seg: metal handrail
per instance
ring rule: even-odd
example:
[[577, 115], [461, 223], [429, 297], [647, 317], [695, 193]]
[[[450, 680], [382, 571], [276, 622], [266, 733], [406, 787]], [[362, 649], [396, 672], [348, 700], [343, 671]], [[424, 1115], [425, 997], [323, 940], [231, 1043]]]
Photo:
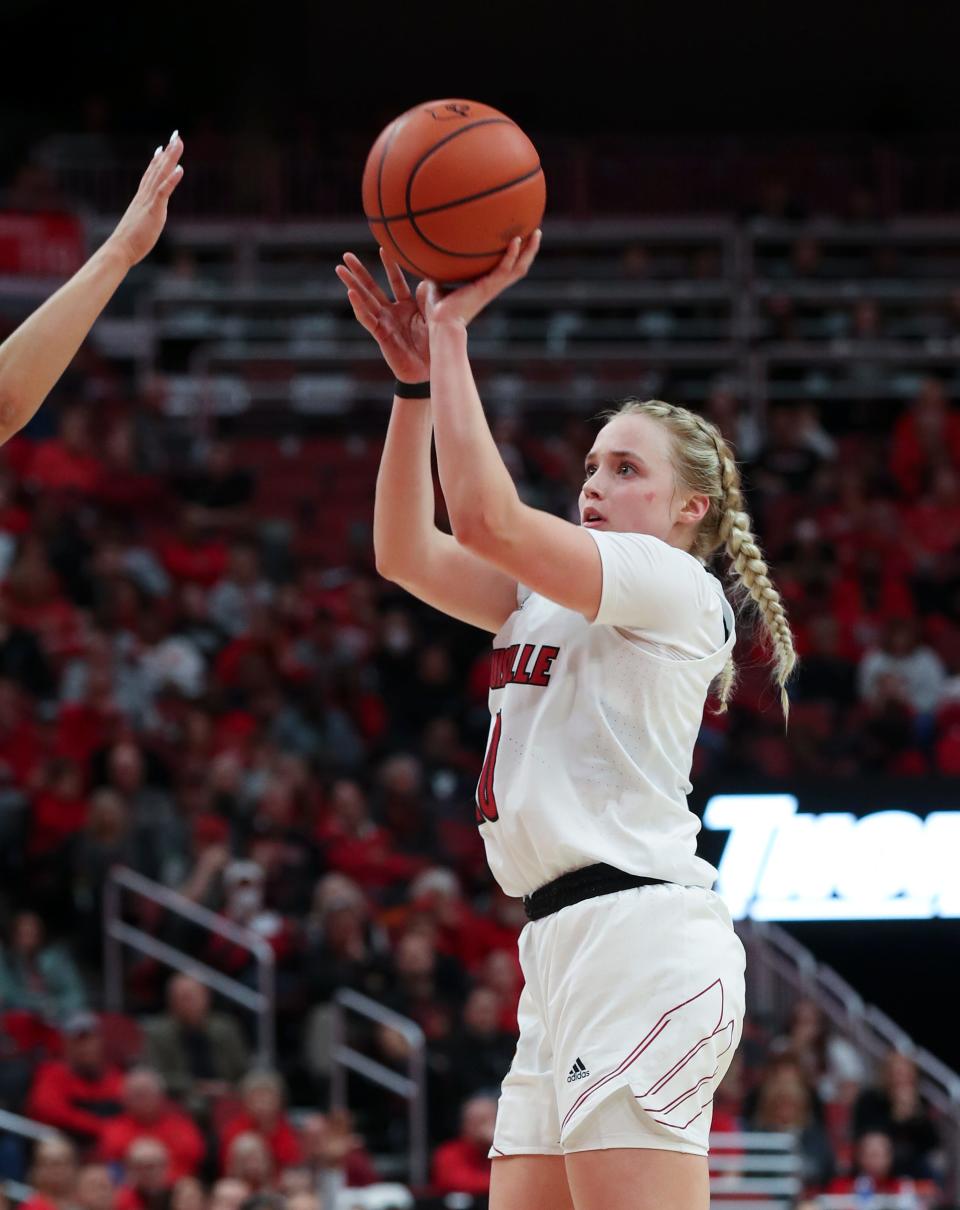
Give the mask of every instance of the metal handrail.
[[[409, 1135], [409, 1178], [412, 1184], [425, 1184], [428, 1177], [426, 1105], [426, 1041], [424, 1033], [414, 1021], [351, 989], [337, 989], [332, 1001], [331, 1088], [331, 1107], [338, 1110], [346, 1107], [346, 1078], [348, 1069], [407, 1100]], [[349, 1046], [346, 1041], [346, 1012], [352, 1012], [366, 1019], [393, 1029], [404, 1037], [411, 1047], [407, 1060], [408, 1074], [405, 1078], [390, 1068]]]
[[[58, 1139], [64, 1137], [53, 1127], [44, 1124], [0, 1108], [0, 1132], [15, 1135], [33, 1142], [39, 1142], [48, 1139]], [[35, 1191], [31, 1186], [11, 1178], [0, 1178], [0, 1192], [16, 1203], [21, 1203], [30, 1199]]]
[[35, 1141], [40, 1141], [62, 1137], [60, 1132], [53, 1127], [38, 1122], [6, 1110], [0, 1109], [0, 1130]]
[[892, 1049], [908, 1055], [917, 1066], [920, 1093], [949, 1125], [950, 1138], [946, 1149], [950, 1176], [955, 1183], [960, 1177], [960, 1075], [927, 1051], [915, 1044], [908, 1034], [879, 1009], [869, 1004], [835, 971], [816, 960], [813, 955], [783, 929], [769, 922], [745, 920], [737, 924], [748, 950], [748, 971], [752, 979], [755, 1011], [769, 1012], [777, 981], [793, 996], [800, 994], [816, 999], [832, 1027], [855, 1042], [871, 1063], [879, 1064]]
[[[257, 1018], [257, 1062], [264, 1067], [272, 1067], [275, 1053], [275, 961], [273, 949], [263, 937], [224, 918], [173, 890], [158, 883], [127, 867], [114, 865], [107, 876], [103, 904], [105, 1002], [111, 1010], [122, 1012], [124, 999], [122, 947], [130, 948], [194, 978], [222, 996], [255, 1013]], [[250, 952], [257, 962], [257, 991], [147, 933], [122, 920], [121, 892], [125, 888]]]

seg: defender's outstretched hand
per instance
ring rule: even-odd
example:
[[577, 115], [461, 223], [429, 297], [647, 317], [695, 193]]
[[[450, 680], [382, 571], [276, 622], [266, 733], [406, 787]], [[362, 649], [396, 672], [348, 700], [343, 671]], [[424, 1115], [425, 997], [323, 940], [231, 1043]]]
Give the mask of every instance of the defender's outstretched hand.
[[418, 288], [416, 297], [412, 294], [401, 269], [381, 247], [380, 255], [394, 298], [390, 299], [357, 257], [348, 251], [336, 269], [337, 276], [347, 289], [347, 296], [357, 320], [376, 340], [390, 369], [396, 378], [406, 383], [419, 383], [429, 379], [429, 345], [427, 329], [422, 310], [424, 283]]
[[97, 318], [133, 265], [143, 259], [153, 248], [166, 222], [168, 200], [184, 173], [179, 161], [184, 147], [175, 130], [166, 148], [157, 148], [133, 200], [110, 237], [70, 279], [0, 344], [0, 445], [30, 420], [80, 347]]
[[168, 200], [183, 176], [183, 167], [179, 162], [185, 146], [175, 130], [165, 148], [158, 147], [142, 178], [137, 192], [110, 238], [110, 242], [123, 251], [127, 258], [130, 266], [137, 264], [153, 249], [166, 222]]

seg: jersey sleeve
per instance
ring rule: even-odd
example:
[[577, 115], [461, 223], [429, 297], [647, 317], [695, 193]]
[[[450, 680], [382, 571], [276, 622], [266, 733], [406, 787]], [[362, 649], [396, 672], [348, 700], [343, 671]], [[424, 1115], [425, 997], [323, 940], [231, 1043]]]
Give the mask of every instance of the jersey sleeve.
[[598, 547], [602, 570], [601, 601], [594, 623], [647, 632], [682, 640], [703, 634], [705, 622], [711, 632], [723, 632], [722, 607], [719, 594], [710, 587], [710, 579], [705, 570], [692, 556], [650, 535], [588, 530]]

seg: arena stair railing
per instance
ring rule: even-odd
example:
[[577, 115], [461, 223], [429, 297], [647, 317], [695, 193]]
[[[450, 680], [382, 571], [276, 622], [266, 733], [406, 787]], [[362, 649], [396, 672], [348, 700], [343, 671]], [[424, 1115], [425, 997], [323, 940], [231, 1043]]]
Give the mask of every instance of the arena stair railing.
[[[109, 873], [104, 891], [103, 910], [105, 1004], [110, 1010], [123, 1013], [125, 994], [122, 949], [127, 948], [192, 977], [230, 1001], [252, 1012], [256, 1017], [256, 1062], [262, 1068], [273, 1068], [275, 1055], [275, 962], [273, 949], [263, 937], [232, 922], [170, 889], [127, 867], [115, 865]], [[256, 963], [256, 991], [123, 919], [123, 891], [139, 896], [173, 914], [250, 952]]]
[[[332, 1110], [347, 1108], [347, 1072], [351, 1071], [407, 1101], [408, 1139], [408, 1181], [415, 1186], [426, 1185], [428, 1178], [427, 1109], [426, 1104], [426, 1041], [424, 1033], [414, 1021], [351, 989], [341, 987], [334, 995], [332, 1003], [330, 1063], [330, 1098]], [[407, 1074], [403, 1075], [349, 1045], [347, 1039], [348, 1014], [353, 1014], [373, 1023], [392, 1029], [402, 1036], [408, 1043]]]
[[920, 1045], [876, 1006], [870, 1004], [833, 969], [817, 960], [813, 954], [776, 923], [746, 919], [736, 925], [747, 952], [747, 1014], [758, 1014], [769, 1020], [785, 1020], [798, 997], [807, 997], [817, 1002], [832, 1029], [853, 1044], [875, 1071], [892, 1050], [906, 1055], [917, 1065], [919, 1092], [937, 1116], [943, 1131], [946, 1184], [955, 1198], [960, 1186], [960, 1075]]

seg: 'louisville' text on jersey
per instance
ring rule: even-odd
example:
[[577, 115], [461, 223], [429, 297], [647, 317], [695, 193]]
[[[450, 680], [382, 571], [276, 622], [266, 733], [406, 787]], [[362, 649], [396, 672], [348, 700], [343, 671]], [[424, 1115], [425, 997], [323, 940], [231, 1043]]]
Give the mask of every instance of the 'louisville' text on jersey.
[[559, 653], [560, 647], [528, 643], [493, 649], [490, 678], [490, 690], [502, 689], [506, 684], [520, 684], [546, 687], [549, 683], [552, 665]]

